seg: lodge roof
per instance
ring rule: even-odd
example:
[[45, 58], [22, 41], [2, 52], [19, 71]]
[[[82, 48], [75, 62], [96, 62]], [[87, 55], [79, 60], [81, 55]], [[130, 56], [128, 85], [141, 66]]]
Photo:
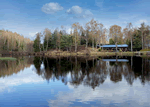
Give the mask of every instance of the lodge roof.
[[[102, 59], [102, 61], [105, 61], [116, 62], [116, 59]], [[118, 62], [128, 62], [130, 60], [124, 59], [117, 59]]]
[[[99, 47], [108, 48], [115, 48], [117, 46], [115, 45], [104, 45]], [[121, 45], [117, 45], [118, 48], [124, 47], [128, 47], [128, 45], [127, 44], [123, 44]]]

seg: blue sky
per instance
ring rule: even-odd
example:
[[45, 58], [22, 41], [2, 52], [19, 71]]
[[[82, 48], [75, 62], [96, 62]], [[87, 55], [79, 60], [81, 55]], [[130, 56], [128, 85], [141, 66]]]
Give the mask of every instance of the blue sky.
[[135, 28], [136, 27], [140, 26], [140, 23], [144, 22], [149, 25], [150, 25], [150, 11], [149, 13], [150, 7], [150, 0], [88, 0], [74, 0], [76, 1], [70, 0], [1, 0], [0, 3], [0, 29], [4, 28], [17, 33], [22, 34], [26, 37], [31, 38], [38, 32], [42, 31], [46, 28], [52, 29], [53, 30], [57, 27], [61, 28], [61, 25], [64, 25], [68, 33], [70, 29], [70, 27], [74, 22], [78, 22], [82, 25], [89, 21], [93, 18], [99, 22], [103, 23], [106, 28], [108, 28], [112, 25], [116, 24], [124, 27], [128, 24], [126, 23], [132, 22]]

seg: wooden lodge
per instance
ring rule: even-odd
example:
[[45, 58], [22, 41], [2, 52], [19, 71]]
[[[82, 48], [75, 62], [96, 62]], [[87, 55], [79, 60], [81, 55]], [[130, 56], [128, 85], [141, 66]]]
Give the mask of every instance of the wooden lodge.
[[[116, 45], [103, 45], [99, 47], [102, 48], [105, 50], [111, 50], [116, 51]], [[117, 49], [119, 52], [120, 48], [122, 51], [129, 51], [128, 45], [127, 44], [123, 44], [121, 45], [117, 45]]]

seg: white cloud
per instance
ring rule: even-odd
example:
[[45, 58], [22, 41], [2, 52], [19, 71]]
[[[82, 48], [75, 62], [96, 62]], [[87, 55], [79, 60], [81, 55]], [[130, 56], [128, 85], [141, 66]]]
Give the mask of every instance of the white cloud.
[[73, 18], [90, 18], [94, 15], [93, 14], [90, 10], [84, 10], [81, 14], [73, 16], [75, 17]]
[[71, 14], [78, 14], [82, 13], [82, 8], [78, 6], [72, 6], [71, 8], [66, 11], [66, 13]]
[[47, 14], [52, 14], [57, 12], [58, 11], [63, 10], [63, 7], [61, 6], [57, 3], [51, 2], [52, 3], [48, 3], [44, 5], [43, 4], [42, 11]]
[[145, 19], [141, 20], [139, 20], [139, 23], [144, 23], [142, 22], [147, 23], [149, 22]]
[[149, 21], [145, 19], [141, 19], [137, 21], [136, 20], [135, 24], [138, 28], [139, 27], [141, 26], [141, 23], [145, 22], [143, 23], [148, 24], [149, 24]]
[[33, 70], [31, 73], [31, 71], [33, 67], [33, 66], [28, 67], [30, 68], [26, 68], [22, 71], [24, 72], [20, 72], [16, 74], [14, 74], [6, 78], [0, 78], [0, 92], [4, 92], [2, 91], [7, 90], [8, 92], [12, 92], [16, 90], [14, 89], [13, 86], [17, 86], [22, 84], [33, 83], [40, 83], [44, 81], [41, 77], [40, 79], [39, 77]]
[[67, 34], [70, 34], [71, 30], [71, 28], [68, 28], [66, 31]]
[[[132, 107], [136, 105], [136, 107], [143, 107], [143, 103], [144, 104], [147, 106], [149, 106], [150, 104], [149, 99], [150, 97], [148, 97], [150, 94], [149, 95], [150, 90], [149, 89], [149, 85], [146, 85], [144, 88], [141, 83], [140, 85], [140, 81], [139, 79], [135, 81], [132, 87], [128, 86], [127, 82], [123, 79], [121, 82], [114, 84], [112, 82], [108, 77], [105, 81], [106, 82], [100, 85], [102, 86], [95, 88], [94, 92], [90, 87], [89, 87], [82, 85], [82, 84], [77, 87], [79, 88], [74, 88], [69, 82], [68, 85], [69, 89], [73, 91], [64, 92], [66, 93], [60, 92], [58, 93], [57, 98], [56, 100], [51, 100], [47, 102], [49, 102], [49, 106], [58, 107], [61, 105], [65, 106], [69, 106], [75, 102], [88, 103], [89, 103], [92, 101], [98, 101], [95, 103], [101, 102], [102, 104], [106, 104], [111, 105], [112, 103], [122, 105], [120, 106], [125, 107], [127, 106], [123, 104], [127, 104], [126, 100], [127, 101], [131, 102], [130, 103], [128, 106], [128, 107]], [[77, 100], [78, 98], [78, 102]]]
[[121, 14], [117, 17], [119, 17], [119, 19], [127, 20], [131, 20], [137, 18], [139, 16], [137, 15], [125, 14]]
[[93, 14], [90, 10], [86, 10], [85, 13], [86, 16], [93, 16]]
[[30, 36], [33, 37], [39, 32], [35, 32], [33, 33], [29, 33]]

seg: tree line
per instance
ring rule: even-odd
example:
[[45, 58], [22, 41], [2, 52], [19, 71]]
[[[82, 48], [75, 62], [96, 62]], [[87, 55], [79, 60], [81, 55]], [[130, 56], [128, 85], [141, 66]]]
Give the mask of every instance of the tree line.
[[15, 32], [14, 33], [10, 31], [6, 30], [0, 30], [0, 52], [7, 52], [11, 51], [24, 52], [32, 52], [33, 50], [33, 41], [32, 41], [28, 38], [26, 38], [22, 35], [19, 34]]
[[[85, 24], [87, 25], [83, 26], [82, 26], [78, 23], [76, 23], [72, 24], [70, 33], [68, 34], [63, 26], [61, 26], [61, 29], [56, 28], [53, 33], [52, 33], [50, 29], [46, 28], [43, 32], [40, 32], [36, 34], [36, 39], [35, 37], [33, 48], [34, 46], [34, 51], [37, 52], [43, 51], [47, 51], [51, 49], [62, 50], [60, 49], [68, 51], [71, 50], [72, 47], [74, 47], [74, 51], [77, 52], [77, 47], [81, 45], [85, 45], [86, 48], [90, 46], [91, 47], [94, 49], [99, 44], [106, 44], [107, 40], [107, 34], [106, 36], [107, 30], [107, 29], [103, 27], [103, 24], [99, 23], [93, 19], [89, 22]], [[44, 42], [41, 45], [41, 37], [42, 37]]]
[[[86, 48], [89, 47], [95, 48], [97, 48], [98, 45], [105, 44], [116, 44], [117, 47], [117, 44], [128, 44], [132, 52], [134, 48], [134, 50], [139, 50], [147, 48], [149, 48], [150, 40], [150, 26], [144, 24], [143, 22], [139, 28], [135, 27], [133, 27], [132, 23], [128, 23], [126, 27], [122, 29], [122, 27], [118, 25], [113, 25], [108, 29], [105, 28], [103, 24], [93, 19], [92, 20], [88, 22], [83, 26], [78, 23], [76, 23], [72, 24], [70, 34], [67, 34], [66, 31], [62, 25], [61, 28], [61, 29], [56, 28], [53, 33], [52, 33], [50, 29], [47, 28], [42, 32], [37, 33], [35, 38], [33, 47], [35, 52], [47, 51], [52, 49], [61, 50], [61, 49], [64, 50], [71, 51], [71, 49], [74, 45], [74, 51], [77, 52], [77, 50], [78, 46], [83, 45], [85, 45]], [[41, 41], [44, 41], [42, 44]]]
[[88, 22], [84, 25], [82, 25], [78, 23], [74, 23], [72, 24], [70, 33], [68, 34], [63, 26], [62, 25], [60, 29], [56, 28], [53, 33], [51, 29], [45, 28], [43, 32], [38, 32], [34, 41], [32, 41], [28, 38], [26, 38], [22, 35], [19, 34], [15, 32], [14, 33], [10, 31], [6, 30], [0, 30], [0, 52], [18, 51], [19, 52], [35, 52], [48, 51], [53, 49], [70, 51], [71, 51], [73, 48], [76, 53], [77, 51], [79, 46], [84, 45], [86, 49], [89, 47], [95, 48], [99, 45], [106, 44], [116, 44], [128, 44], [131, 50], [131, 51], [136, 50], [138, 50], [150, 48], [150, 26], [145, 24], [146, 23], [142, 23], [140, 27], [133, 27], [132, 23], [128, 23], [126, 27], [124, 28], [118, 25], [113, 25], [108, 29], [105, 28], [103, 24], [93, 19], [92, 20]]

